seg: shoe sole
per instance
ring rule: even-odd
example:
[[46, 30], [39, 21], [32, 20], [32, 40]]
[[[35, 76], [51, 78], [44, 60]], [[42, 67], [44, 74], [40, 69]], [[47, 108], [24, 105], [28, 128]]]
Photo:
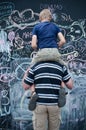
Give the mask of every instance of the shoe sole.
[[38, 95], [36, 94], [34, 94], [31, 98], [29, 102], [28, 109], [31, 111], [35, 110], [36, 106], [36, 102], [38, 98]]
[[61, 88], [59, 91], [59, 95], [58, 104], [59, 107], [63, 107], [66, 103], [66, 94], [68, 93], [65, 92], [65, 88]]

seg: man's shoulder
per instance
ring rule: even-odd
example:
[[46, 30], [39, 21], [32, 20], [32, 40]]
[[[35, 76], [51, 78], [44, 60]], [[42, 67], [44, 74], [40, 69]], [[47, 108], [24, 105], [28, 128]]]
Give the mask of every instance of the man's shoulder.
[[39, 65], [42, 66], [44, 64], [46, 67], [48, 64], [57, 65], [63, 68], [65, 66], [60, 63], [56, 61], [41, 61], [37, 63], [32, 67], [35, 67]]

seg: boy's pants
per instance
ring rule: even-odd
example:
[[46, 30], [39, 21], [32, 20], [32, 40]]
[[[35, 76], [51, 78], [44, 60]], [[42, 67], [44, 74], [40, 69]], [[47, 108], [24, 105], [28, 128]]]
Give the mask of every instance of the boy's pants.
[[43, 61], [56, 61], [64, 65], [65, 65], [64, 61], [61, 59], [61, 55], [58, 50], [57, 48], [43, 48], [45, 49], [40, 49], [37, 53], [35, 57], [34, 55], [34, 59], [33, 57], [31, 64], [32, 65], [38, 62]]
[[45, 105], [37, 105], [37, 106], [33, 113], [33, 124], [34, 130], [59, 130], [61, 120], [61, 116], [60, 113], [61, 115], [60, 111], [61, 112], [59, 107], [58, 106], [58, 105], [51, 106]]

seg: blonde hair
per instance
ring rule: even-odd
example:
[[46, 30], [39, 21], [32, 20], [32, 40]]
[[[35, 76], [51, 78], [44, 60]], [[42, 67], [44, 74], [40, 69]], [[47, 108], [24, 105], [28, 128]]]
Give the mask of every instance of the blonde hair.
[[52, 18], [52, 15], [49, 9], [44, 9], [40, 12], [39, 17], [40, 22], [41, 21], [45, 19], [49, 20], [49, 22]]

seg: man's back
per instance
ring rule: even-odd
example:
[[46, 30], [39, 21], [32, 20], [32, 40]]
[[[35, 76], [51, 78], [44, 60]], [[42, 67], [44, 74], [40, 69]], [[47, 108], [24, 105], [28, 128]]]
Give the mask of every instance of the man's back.
[[70, 78], [70, 76], [67, 71], [66, 67], [57, 62], [49, 61], [51, 62], [40, 62], [36, 64], [30, 69], [29, 73], [28, 78], [27, 78], [23, 81], [31, 85], [34, 83], [35, 85], [35, 90], [39, 97], [37, 101], [38, 104], [43, 104], [52, 105], [59, 104], [57, 103], [58, 101], [58, 93], [61, 86], [61, 83], [62, 81], [67, 82]]

